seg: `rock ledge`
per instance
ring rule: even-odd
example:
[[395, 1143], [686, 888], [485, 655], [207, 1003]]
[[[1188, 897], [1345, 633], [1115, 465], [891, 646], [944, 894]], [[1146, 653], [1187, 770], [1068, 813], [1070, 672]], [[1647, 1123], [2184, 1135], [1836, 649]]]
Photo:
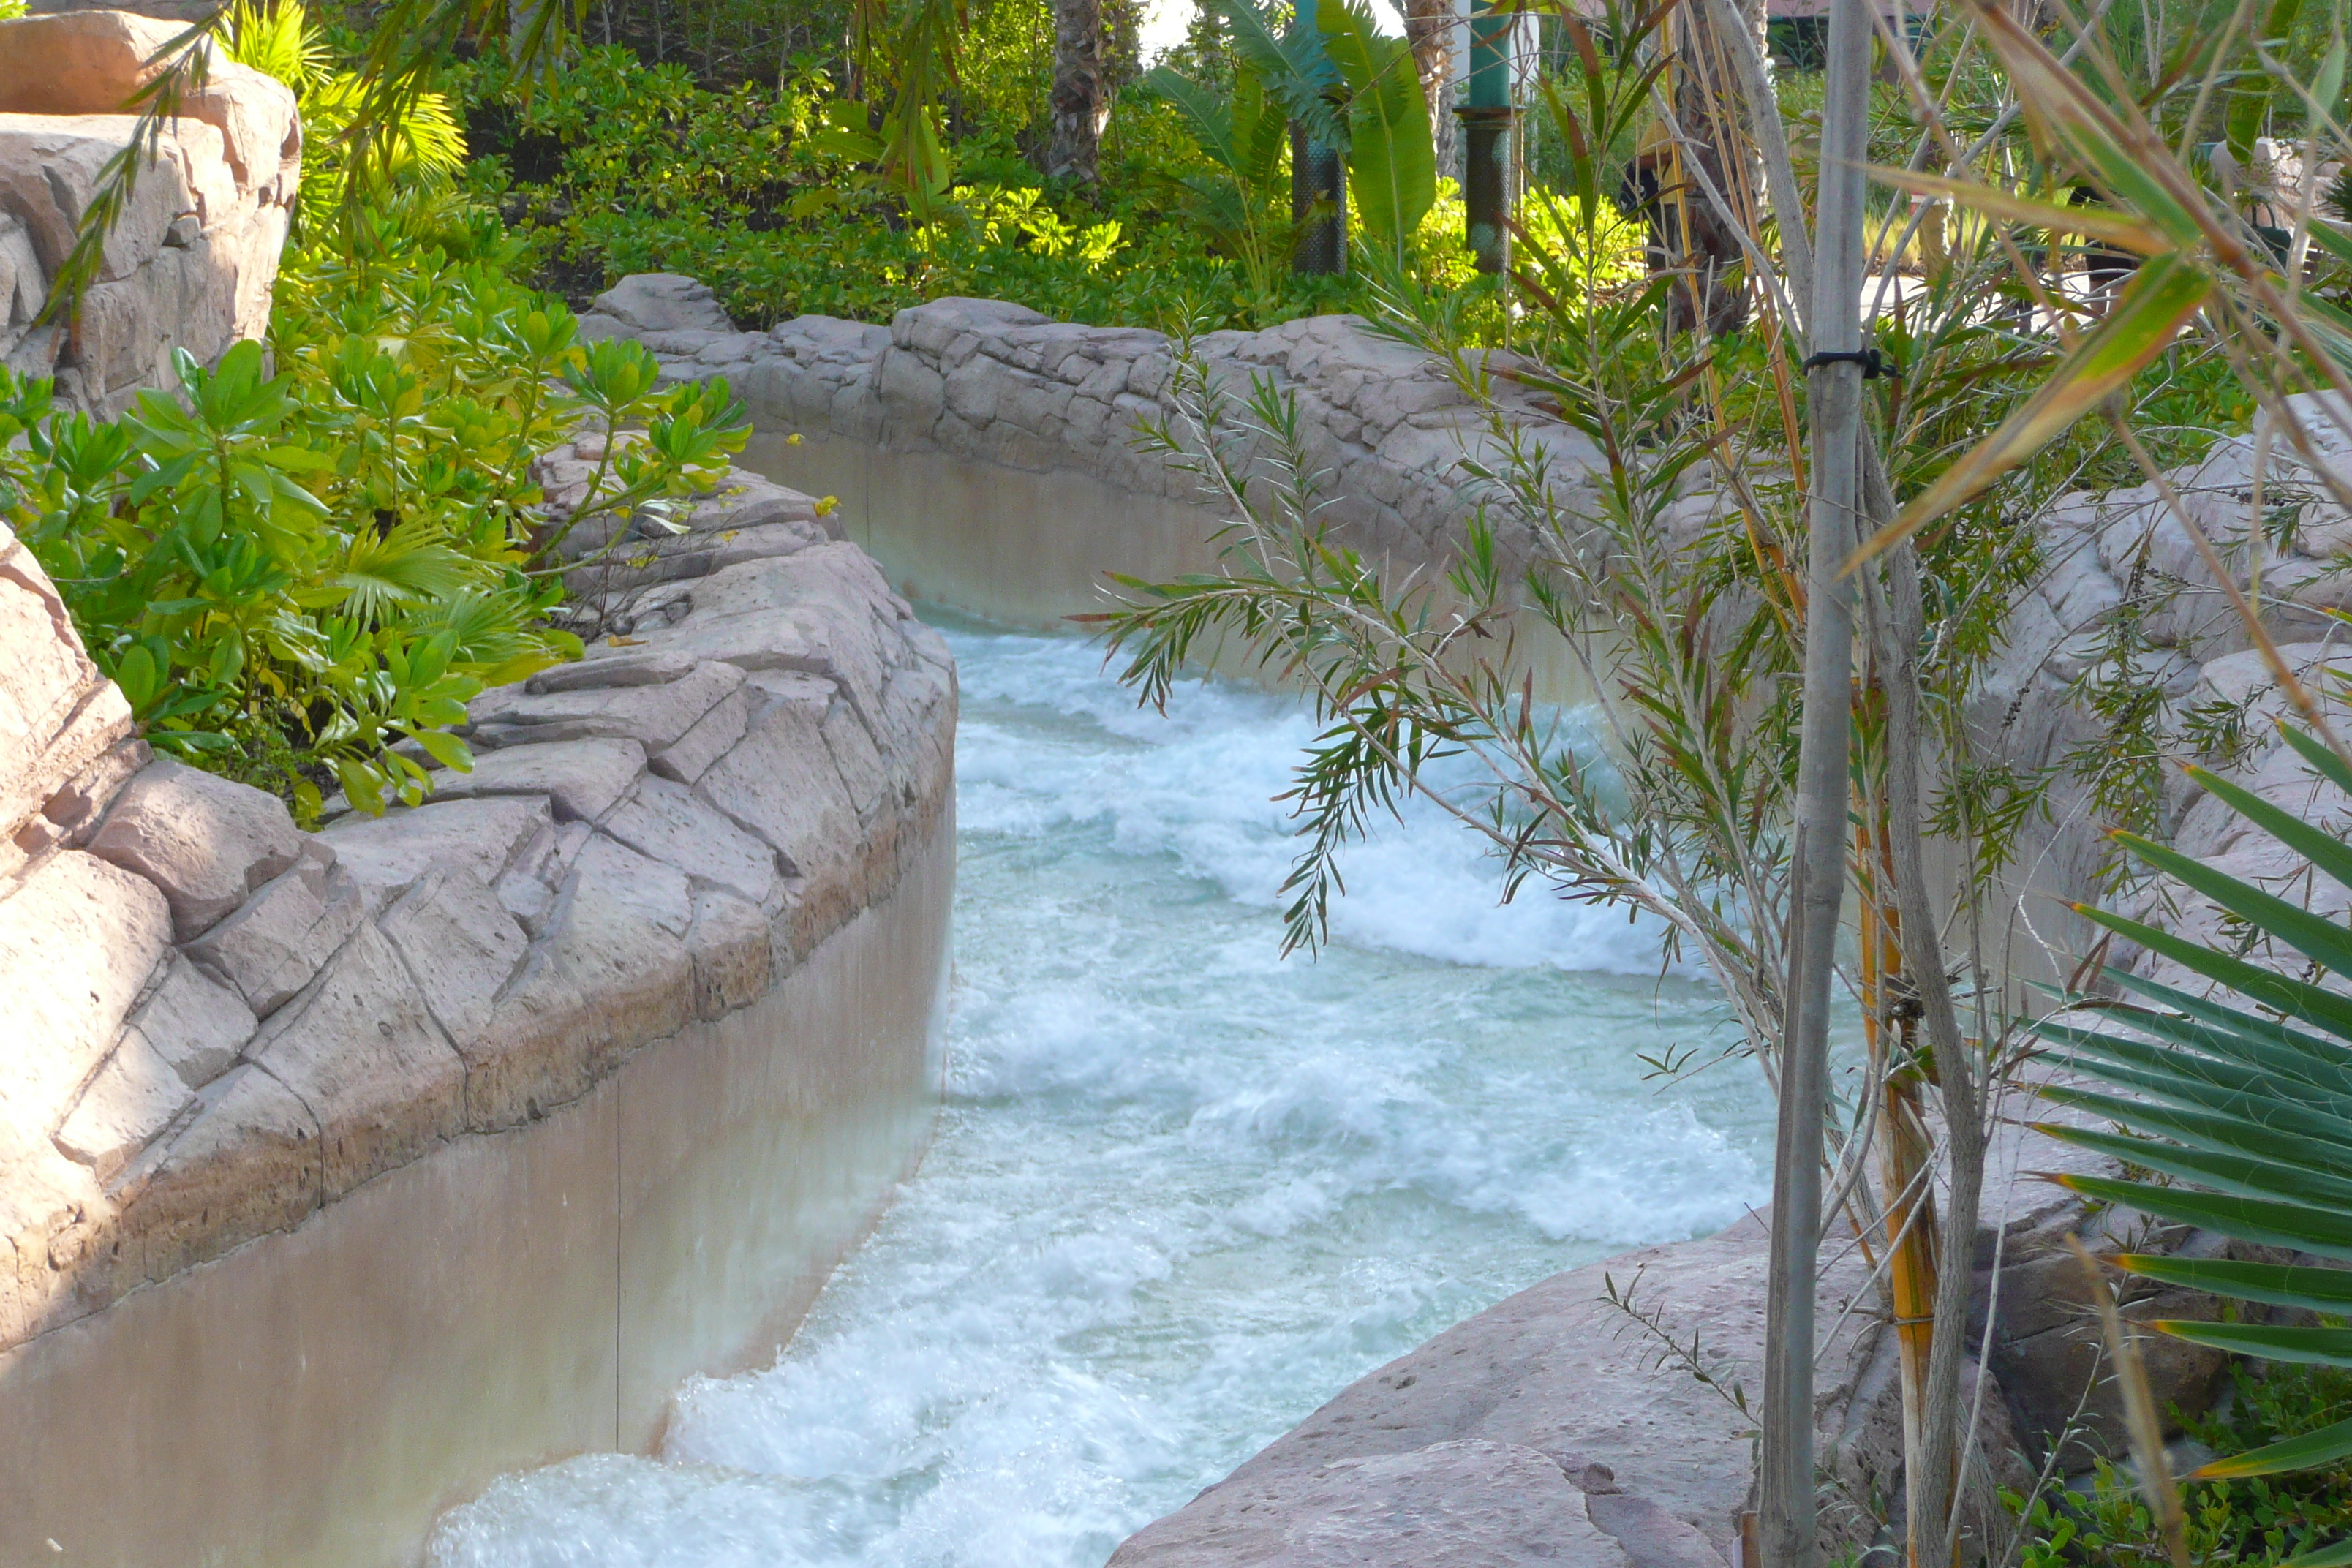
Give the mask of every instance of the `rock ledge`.
[[932, 838], [950, 799], [956, 693], [950, 656], [859, 550], [809, 522], [769, 529], [751, 550], [728, 520], [788, 494], [744, 474], [698, 508], [698, 541], [728, 540], [726, 560], [679, 555], [677, 576], [633, 595], [630, 629], [600, 638], [588, 659], [477, 700], [472, 773], [438, 773], [427, 803], [302, 834], [273, 796], [150, 755], [118, 690], [92, 667], [42, 569], [4, 527], [0, 534], [0, 963], [15, 993], [15, 1049], [0, 1079], [0, 1351], [100, 1310], [126, 1292], [301, 1222], [322, 1205], [457, 1137], [529, 1123], [585, 1093], [639, 1047], [760, 1002], [831, 933], [887, 896]]

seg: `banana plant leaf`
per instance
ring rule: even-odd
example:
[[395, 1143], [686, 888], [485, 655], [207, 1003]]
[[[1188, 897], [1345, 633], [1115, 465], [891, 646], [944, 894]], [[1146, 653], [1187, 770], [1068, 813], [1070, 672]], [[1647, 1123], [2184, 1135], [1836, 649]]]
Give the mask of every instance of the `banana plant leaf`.
[[[2352, 1261], [2352, 1002], [2336, 984], [2352, 984], [2352, 929], [2171, 849], [2126, 835], [2117, 839], [2139, 861], [2199, 892], [2277, 951], [2293, 950], [2308, 966], [2294, 979], [2230, 952], [2092, 909], [2082, 912], [2253, 1004], [2195, 994], [2115, 969], [2106, 977], [2136, 1001], [2079, 994], [2032, 1027], [2080, 1077], [2115, 1090], [2053, 1085], [2045, 1098], [2098, 1118], [2105, 1127], [2036, 1122], [2050, 1137], [2123, 1161], [2125, 1179], [2072, 1173], [2055, 1178], [2074, 1191], [2158, 1218], [2308, 1257]], [[2271, 1322], [2157, 1322], [2158, 1331], [2188, 1342], [2265, 1359], [2352, 1367], [2352, 1270], [2258, 1259], [2191, 1259], [2135, 1253], [2116, 1262], [2142, 1278], [2281, 1310]], [[2322, 872], [2352, 885], [2352, 850], [2335, 836], [2210, 773], [2196, 780], [2233, 811], [2312, 860]], [[2352, 1456], [2352, 1421], [2204, 1466], [2191, 1479], [2257, 1476], [2315, 1468]], [[2352, 788], [2352, 770], [2317, 740], [2287, 728], [2286, 740], [2320, 776]], [[2311, 1557], [2306, 1568], [2339, 1559], [2331, 1547]]]
[[1406, 244], [1434, 202], [1436, 168], [1432, 128], [1411, 49], [1404, 40], [1378, 36], [1366, 0], [1318, 0], [1316, 15], [1328, 55], [1347, 84], [1349, 132], [1348, 163], [1349, 182], [1369, 236], [1402, 268]]

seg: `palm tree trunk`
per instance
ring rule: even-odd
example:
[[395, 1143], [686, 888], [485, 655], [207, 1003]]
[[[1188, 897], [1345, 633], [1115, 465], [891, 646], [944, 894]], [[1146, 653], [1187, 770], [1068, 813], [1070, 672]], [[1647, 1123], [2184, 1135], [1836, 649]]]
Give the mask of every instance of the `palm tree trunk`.
[[[1760, 53], [1764, 36], [1763, 0], [1738, 0], [1734, 6], [1696, 5], [1681, 8], [1675, 22], [1675, 113], [1685, 137], [1681, 158], [1696, 163], [1753, 232], [1760, 204], [1764, 174], [1758, 148], [1740, 122], [1739, 40], [1723, 37], [1718, 29], [1734, 18]], [[1709, 334], [1719, 335], [1744, 326], [1748, 310], [1745, 255], [1737, 230], [1713, 203], [1701, 196], [1696, 174], [1685, 170], [1680, 199], [1669, 203], [1676, 216], [1674, 248], [1694, 273], [1689, 289], [1675, 291], [1669, 311], [1669, 330], [1685, 331], [1703, 321]]]
[[1098, 179], [1099, 142], [1108, 112], [1105, 29], [1100, 0], [1055, 0], [1055, 68], [1050, 99], [1051, 139], [1045, 170], [1049, 177], [1068, 179], [1089, 186]]

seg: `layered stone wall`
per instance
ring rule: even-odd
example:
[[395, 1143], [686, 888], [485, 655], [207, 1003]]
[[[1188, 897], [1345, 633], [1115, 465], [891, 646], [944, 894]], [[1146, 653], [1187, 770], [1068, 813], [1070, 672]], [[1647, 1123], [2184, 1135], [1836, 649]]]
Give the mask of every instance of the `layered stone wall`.
[[[436, 772], [425, 804], [301, 832], [276, 797], [150, 754], [28, 551], [0, 530], [0, 963], [15, 999], [0, 1079], [0, 1560], [26, 1562], [50, 1538], [96, 1561], [404, 1562], [433, 1512], [499, 1471], [588, 1447], [650, 1442], [676, 1383], [772, 1347], [920, 1146], [933, 1094], [951, 868], [953, 672], [949, 655], [857, 547], [826, 532], [811, 500], [742, 473], [691, 516], [687, 548], [600, 605], [591, 656], [476, 701], [471, 773]], [[559, 503], [577, 458], [559, 452], [546, 475]], [[509, 1408], [475, 1405], [485, 1366]]]
[[184, 97], [180, 117], [166, 124], [106, 240], [96, 277], [73, 310], [46, 323], [37, 321], [110, 162], [131, 143], [138, 121], [129, 101], [157, 73], [152, 58], [182, 30], [176, 24], [123, 12], [89, 10], [0, 23], [0, 360], [20, 374], [54, 377], [62, 404], [109, 416], [125, 408], [141, 387], [175, 385], [172, 353], [183, 349], [208, 364], [236, 340], [264, 335], [271, 289], [299, 189], [301, 132], [292, 91], [264, 74], [220, 58], [208, 62], [204, 84]]

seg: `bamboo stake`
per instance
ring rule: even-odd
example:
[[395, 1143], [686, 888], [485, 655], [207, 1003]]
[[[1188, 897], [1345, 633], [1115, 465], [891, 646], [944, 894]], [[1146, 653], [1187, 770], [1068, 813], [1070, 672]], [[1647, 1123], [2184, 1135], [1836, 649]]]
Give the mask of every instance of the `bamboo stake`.
[[1822, 141], [1812, 339], [1817, 352], [1849, 356], [1809, 365], [1812, 457], [1808, 529], [1808, 581], [1803, 708], [1792, 862], [1792, 903], [1772, 1214], [1759, 1486], [1766, 1568], [1811, 1568], [1817, 1554], [1812, 1375], [1830, 995], [1845, 876], [1853, 584], [1840, 569], [1851, 547], [1858, 508], [1862, 255], [1872, 21], [1860, 0], [1833, 0]]

